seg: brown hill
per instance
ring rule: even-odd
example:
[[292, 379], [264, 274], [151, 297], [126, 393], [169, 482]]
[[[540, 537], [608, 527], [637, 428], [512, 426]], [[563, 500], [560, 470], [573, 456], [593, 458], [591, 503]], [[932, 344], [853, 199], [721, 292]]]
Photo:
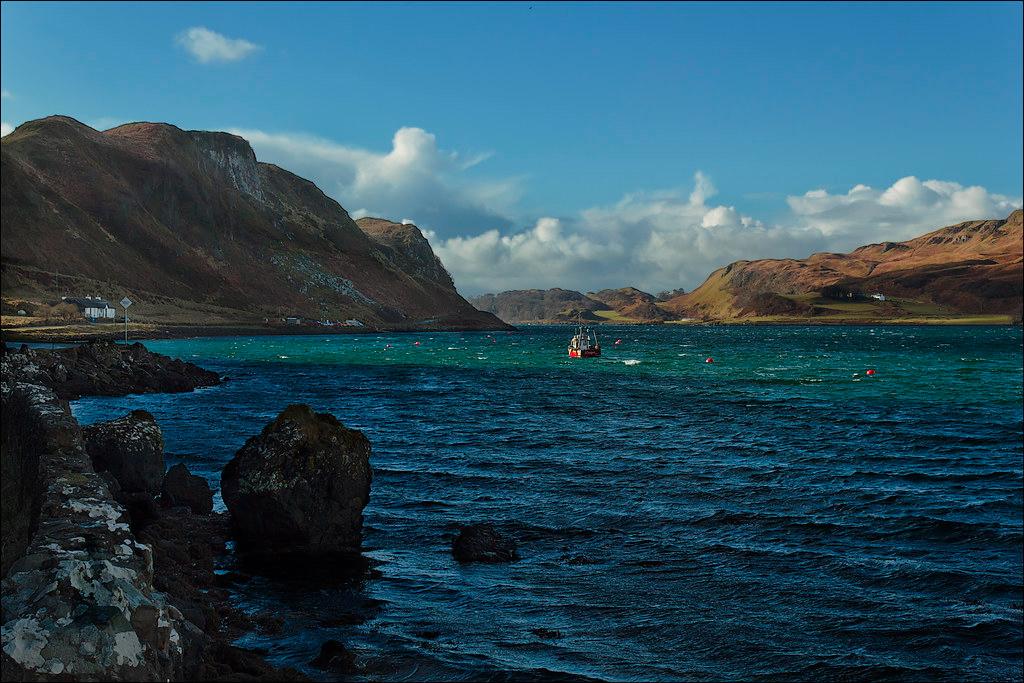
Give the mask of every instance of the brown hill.
[[[811, 294], [856, 300], [878, 293], [889, 299], [907, 299], [957, 314], [1002, 314], [1020, 319], [1024, 286], [1024, 238], [1020, 209], [1004, 220], [980, 220], [956, 224], [904, 242], [865, 245], [847, 254], [819, 253], [804, 259], [777, 259], [736, 262], [713, 272], [699, 288], [662, 304], [675, 315], [717, 320], [776, 315], [820, 315], [822, 311]], [[901, 315], [899, 305], [891, 305], [878, 312], [888, 315]]]
[[588, 297], [605, 304], [610, 309], [615, 311], [621, 316], [632, 320], [648, 322], [656, 322], [670, 320], [673, 316], [659, 307], [657, 297], [632, 287], [627, 287], [618, 289], [607, 289], [589, 293]]
[[141, 302], [133, 311], [154, 316], [201, 317], [237, 323], [278, 316], [342, 319], [355, 317], [370, 325], [397, 328], [424, 326], [492, 329], [504, 326], [493, 315], [477, 311], [456, 292], [451, 280], [415, 227], [368, 221], [365, 233], [341, 206], [312, 183], [274, 165], [258, 161], [246, 140], [226, 133], [182, 130], [169, 124], [133, 123], [100, 132], [68, 117], [55, 116], [26, 123], [2, 139], [2, 277], [4, 297], [35, 298], [88, 293], [127, 294]]

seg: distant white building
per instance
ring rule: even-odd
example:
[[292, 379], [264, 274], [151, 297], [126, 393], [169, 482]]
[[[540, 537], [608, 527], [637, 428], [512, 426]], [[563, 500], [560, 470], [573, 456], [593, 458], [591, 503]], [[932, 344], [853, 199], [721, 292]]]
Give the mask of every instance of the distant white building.
[[63, 301], [76, 305], [84, 317], [92, 321], [109, 319], [112, 320], [116, 318], [116, 309], [107, 301], [99, 297], [85, 296], [87, 297], [62, 297]]
[[884, 294], [879, 293], [871, 294], [871, 298], [881, 301], [886, 301], [886, 298]]
[[349, 319], [345, 321], [345, 326], [349, 326], [361, 327], [365, 325], [359, 320], [355, 319]]

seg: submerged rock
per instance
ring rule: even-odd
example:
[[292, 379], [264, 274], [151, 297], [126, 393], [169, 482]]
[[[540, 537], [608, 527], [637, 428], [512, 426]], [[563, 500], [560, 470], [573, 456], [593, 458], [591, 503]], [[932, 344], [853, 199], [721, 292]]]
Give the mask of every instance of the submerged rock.
[[223, 470], [221, 484], [223, 496], [246, 550], [258, 554], [302, 553], [321, 554], [358, 552], [361, 543], [362, 511], [369, 499], [371, 476], [369, 441], [360, 431], [347, 429], [333, 415], [314, 413], [307, 405], [290, 405], [258, 435], [250, 438]]
[[516, 544], [514, 540], [498, 531], [491, 524], [474, 524], [462, 528], [454, 540], [452, 546], [452, 553], [455, 559], [462, 563], [478, 562], [489, 563], [495, 563], [506, 562], [518, 559]]
[[185, 506], [194, 514], [211, 514], [213, 504], [213, 494], [205, 478], [191, 473], [184, 463], [178, 463], [169, 469], [164, 476], [161, 491], [161, 504], [165, 507]]
[[309, 663], [318, 668], [339, 673], [350, 673], [356, 670], [354, 655], [341, 642], [332, 639], [324, 642], [318, 656]]
[[136, 410], [121, 418], [88, 426], [82, 430], [87, 452], [97, 472], [110, 472], [119, 484], [121, 490], [127, 493], [145, 492], [154, 493], [159, 491], [164, 472], [163, 438], [160, 428], [151, 414], [143, 410]]

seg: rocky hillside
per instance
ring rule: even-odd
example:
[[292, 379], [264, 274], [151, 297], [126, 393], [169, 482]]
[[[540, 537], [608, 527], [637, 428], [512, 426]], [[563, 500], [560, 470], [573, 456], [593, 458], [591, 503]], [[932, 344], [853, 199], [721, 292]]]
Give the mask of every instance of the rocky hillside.
[[[716, 320], [771, 316], [815, 316], [830, 312], [831, 301], [870, 302], [879, 318], [901, 317], [912, 311], [899, 302], [931, 306], [934, 311], [956, 314], [999, 314], [1020, 320], [1024, 285], [1024, 238], [1020, 209], [1003, 220], [982, 220], [959, 223], [904, 242], [887, 242], [863, 246], [847, 254], [819, 253], [804, 259], [778, 259], [736, 262], [713, 272], [699, 288], [661, 304], [674, 315]], [[884, 294], [886, 303], [869, 298], [872, 294]]]
[[673, 317], [658, 306], [655, 296], [631, 287], [617, 289], [607, 289], [586, 294], [580, 292], [557, 288], [545, 290], [516, 290], [493, 294], [486, 294], [471, 299], [472, 304], [481, 310], [491, 312], [507, 322], [565, 322], [580, 319], [594, 321], [625, 322], [660, 322]]
[[338, 319], [356, 318], [371, 326], [491, 329], [503, 326], [492, 314], [478, 312], [456, 292], [451, 280], [417, 229], [376, 220], [364, 221], [365, 232], [339, 204], [310, 182], [272, 164], [259, 162], [245, 139], [225, 133], [183, 130], [167, 124], [133, 123], [100, 132], [68, 117], [55, 116], [26, 123], [2, 139], [2, 281], [5, 298], [43, 299], [91, 293], [127, 294], [140, 303], [132, 311], [158, 321], [161, 313], [203, 321], [244, 322], [291, 316]]

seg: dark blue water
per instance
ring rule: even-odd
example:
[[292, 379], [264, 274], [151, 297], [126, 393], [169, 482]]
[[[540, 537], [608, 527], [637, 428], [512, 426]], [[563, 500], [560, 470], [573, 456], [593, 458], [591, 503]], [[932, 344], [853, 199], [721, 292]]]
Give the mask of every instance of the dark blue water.
[[[229, 384], [191, 394], [82, 399], [74, 410], [86, 424], [142, 406], [155, 414], [163, 427], [170, 461], [182, 460], [218, 485], [220, 468], [244, 442], [290, 402], [306, 402], [367, 433], [373, 444], [374, 483], [366, 517], [366, 551], [381, 574], [354, 585], [323, 584], [303, 574], [255, 578], [237, 589], [245, 609], [271, 609], [287, 620], [281, 635], [248, 637], [243, 644], [269, 649], [274, 662], [305, 668], [325, 638], [339, 638], [354, 648], [367, 680], [542, 678], [575, 675], [610, 680], [694, 679], [1022, 679], [1022, 340], [1020, 327], [660, 327], [606, 328], [606, 356], [593, 362], [565, 359], [566, 328], [532, 327], [517, 333], [204, 339], [151, 342], [146, 345], [230, 375]], [[492, 521], [520, 539], [521, 562], [498, 566], [459, 566], [450, 558], [450, 539], [458, 523]]]

